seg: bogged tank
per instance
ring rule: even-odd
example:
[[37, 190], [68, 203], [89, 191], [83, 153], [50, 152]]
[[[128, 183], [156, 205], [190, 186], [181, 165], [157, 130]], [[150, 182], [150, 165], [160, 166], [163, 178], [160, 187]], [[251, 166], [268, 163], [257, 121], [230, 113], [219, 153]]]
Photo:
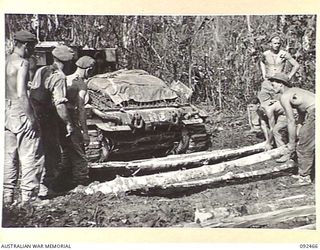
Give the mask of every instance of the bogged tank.
[[87, 121], [91, 143], [86, 150], [89, 161], [124, 160], [140, 159], [148, 157], [164, 156], [170, 154], [175, 154], [205, 150], [209, 147], [210, 139], [204, 124], [207, 114], [196, 107], [186, 102], [185, 96], [189, 95], [190, 89], [180, 82], [175, 82], [169, 87], [164, 81], [141, 70], [119, 70], [114, 72], [96, 75], [88, 80], [89, 103], [86, 107], [88, 119]]

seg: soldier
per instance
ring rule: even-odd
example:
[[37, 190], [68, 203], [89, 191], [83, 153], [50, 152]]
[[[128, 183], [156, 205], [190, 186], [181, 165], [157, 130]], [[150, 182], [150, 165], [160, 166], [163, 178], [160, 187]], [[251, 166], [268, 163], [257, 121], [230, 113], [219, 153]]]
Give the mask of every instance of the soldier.
[[[311, 177], [312, 167], [314, 166], [315, 154], [315, 94], [309, 91], [295, 87], [291, 87], [288, 76], [282, 73], [278, 73], [269, 79], [275, 92], [280, 94], [280, 102], [286, 114], [288, 123], [289, 143], [288, 142], [289, 155], [296, 150], [297, 156], [298, 174], [297, 178], [298, 178], [296, 185], [305, 185], [311, 183]], [[293, 109], [296, 109], [299, 116], [296, 128], [296, 122]], [[299, 141], [296, 143], [297, 136]]]
[[14, 36], [14, 48], [13, 52], [6, 60], [5, 72], [6, 74], [6, 83], [5, 96], [6, 100], [5, 119], [5, 153], [4, 176], [4, 203], [9, 204], [13, 203], [13, 197], [14, 191], [17, 181], [19, 169], [19, 163], [21, 166], [21, 197], [22, 203], [36, 200], [38, 194], [40, 177], [43, 167], [44, 156], [43, 156], [37, 123], [30, 103], [27, 94], [27, 88], [29, 64], [27, 59], [33, 51], [35, 45], [36, 39], [34, 35], [27, 31], [18, 31]]
[[[281, 36], [277, 33], [273, 33], [269, 40], [271, 46], [270, 50], [264, 51], [260, 65], [261, 69], [264, 80], [261, 85], [261, 89], [258, 96], [261, 106], [268, 107], [271, 100], [278, 100], [279, 98], [275, 93], [269, 80], [269, 76], [270, 77], [277, 73], [284, 73], [286, 62], [288, 62], [291, 64], [292, 68], [288, 75], [288, 79], [291, 79], [298, 70], [299, 66], [298, 62], [287, 52], [281, 49]], [[270, 142], [270, 138], [266, 138], [267, 141], [266, 148], [271, 148]], [[275, 139], [279, 138], [276, 131]], [[267, 116], [266, 122], [270, 123]], [[279, 122], [278, 126], [283, 124]], [[269, 112], [269, 116], [273, 114]], [[277, 143], [281, 143], [279, 139]], [[280, 121], [284, 120], [282, 117]], [[251, 119], [251, 117], [248, 118]]]
[[[62, 70], [64, 69], [65, 64], [72, 60], [74, 55], [72, 49], [64, 45], [58, 45], [52, 52], [54, 63], [51, 65], [42, 67], [38, 69], [31, 84], [30, 93], [30, 97], [35, 110], [36, 115], [40, 125], [45, 155], [45, 166], [41, 181], [39, 196], [46, 198], [50, 196], [53, 192], [50, 192], [54, 189], [53, 182], [58, 173], [58, 167], [61, 160], [60, 142], [59, 135], [70, 136], [73, 130], [72, 122], [68, 114], [66, 105], [67, 101], [66, 94], [66, 77]], [[63, 122], [62, 130], [58, 129]]]
[[260, 127], [259, 130], [261, 129], [266, 140], [265, 143], [266, 150], [267, 150], [271, 149], [267, 146], [271, 145], [271, 137], [270, 130], [268, 124], [268, 119], [266, 113], [265, 107], [261, 105], [260, 101], [257, 97], [253, 97], [249, 105], [248, 106], [248, 112], [250, 125], [252, 129], [252, 131], [258, 132], [259, 131], [255, 129], [257, 125], [258, 126]]
[[[283, 109], [279, 101], [275, 100], [271, 100], [268, 105], [264, 106], [266, 114], [268, 119], [268, 123], [270, 128], [271, 134], [271, 139], [273, 137], [276, 147], [281, 147], [279, 146], [285, 145], [281, 134], [281, 130], [287, 127], [287, 121], [284, 110]], [[268, 147], [271, 149], [272, 147], [271, 145], [272, 141], [270, 139]]]
[[84, 81], [88, 77], [90, 69], [91, 71], [95, 63], [94, 59], [88, 56], [83, 56], [77, 60], [76, 64], [77, 68], [75, 72], [67, 77], [67, 96], [68, 100], [67, 107], [74, 127], [74, 131], [70, 137], [61, 139], [63, 165], [65, 172], [61, 177], [64, 177], [71, 173], [71, 185], [86, 185], [88, 182], [88, 165], [85, 154], [84, 147], [85, 146], [89, 145], [90, 140], [88, 134], [88, 130], [86, 122], [85, 103], [85, 98], [87, 94], [87, 87]]
[[106, 72], [106, 56], [104, 52], [103, 51], [99, 51], [95, 53], [94, 58], [96, 62], [96, 65], [94, 69], [94, 75], [99, 74], [107, 73]]
[[262, 105], [264, 102], [274, 98], [274, 92], [271, 85], [270, 81], [267, 79], [277, 73], [284, 73], [285, 65], [288, 61], [292, 66], [291, 72], [288, 75], [289, 81], [299, 69], [299, 65], [297, 61], [287, 52], [281, 49], [281, 40], [280, 36], [276, 33], [271, 35], [270, 40], [271, 48], [263, 53], [263, 56], [260, 65], [262, 73], [264, 80], [261, 86], [261, 90], [258, 95], [260, 101]]
[[28, 61], [29, 61], [29, 81], [32, 81], [34, 77], [35, 71], [36, 73], [37, 65], [37, 59], [34, 55], [30, 57]]

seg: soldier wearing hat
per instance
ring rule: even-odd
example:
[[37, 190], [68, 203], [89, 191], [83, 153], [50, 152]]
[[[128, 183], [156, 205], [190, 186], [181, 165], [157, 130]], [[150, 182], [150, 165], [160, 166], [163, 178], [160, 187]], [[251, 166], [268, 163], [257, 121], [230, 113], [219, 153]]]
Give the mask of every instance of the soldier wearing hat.
[[29, 63], [27, 59], [31, 54], [34, 48], [36, 41], [36, 37], [30, 32], [22, 30], [14, 34], [14, 46], [13, 53], [6, 58], [5, 73], [6, 73], [5, 96], [6, 101], [5, 118], [5, 153], [4, 176], [4, 198], [3, 200], [5, 204], [11, 204], [13, 200], [14, 189], [17, 183], [19, 166], [21, 166], [21, 199], [23, 203], [36, 200], [39, 187], [39, 179], [43, 166], [44, 157], [43, 155], [37, 122], [27, 94], [27, 85], [28, 79]]
[[[286, 74], [282, 73], [278, 73], [269, 78], [275, 93], [280, 94], [280, 102], [286, 114], [288, 125], [289, 140], [288, 147], [289, 151], [288, 158], [295, 150], [297, 154], [298, 175], [294, 177], [298, 178], [296, 185], [305, 185], [311, 183], [312, 168], [314, 167], [315, 153], [315, 94], [309, 91], [296, 87], [292, 87]], [[299, 116], [297, 123], [294, 116], [294, 109], [297, 110]]]
[[92, 70], [95, 64], [95, 60], [88, 56], [83, 56], [76, 61], [77, 68], [75, 72], [67, 77], [67, 96], [68, 100], [67, 107], [69, 113], [74, 127], [74, 131], [70, 137], [63, 139], [61, 143], [62, 147], [62, 161], [64, 169], [63, 178], [66, 179], [66, 176], [71, 175], [72, 186], [80, 184], [85, 185], [88, 181], [88, 170], [84, 147], [88, 145], [90, 141], [88, 134], [88, 130], [86, 122], [85, 101], [87, 93], [87, 87], [84, 80], [88, 78], [90, 70]]
[[281, 37], [278, 33], [274, 33], [270, 36], [269, 41], [270, 45], [270, 49], [264, 52], [260, 64], [261, 69], [264, 80], [261, 86], [261, 90], [258, 95], [258, 97], [261, 103], [265, 102], [274, 97], [274, 92], [268, 78], [272, 76], [277, 73], [284, 73], [285, 67], [286, 62], [289, 62], [292, 66], [291, 72], [288, 75], [289, 81], [297, 71], [299, 69], [299, 65], [297, 61], [287, 52], [281, 49]]
[[60, 45], [53, 49], [52, 53], [54, 61], [52, 65], [40, 67], [36, 72], [30, 88], [30, 96], [37, 118], [39, 121], [44, 148], [45, 156], [45, 165], [40, 186], [39, 197], [45, 198], [53, 194], [54, 188], [53, 183], [56, 176], [57, 176], [61, 160], [60, 143], [60, 136], [70, 136], [73, 131], [73, 126], [69, 115], [67, 111], [67, 104], [68, 100], [66, 94], [66, 77], [63, 71], [65, 64], [72, 60], [74, 55], [73, 50], [65, 45]]

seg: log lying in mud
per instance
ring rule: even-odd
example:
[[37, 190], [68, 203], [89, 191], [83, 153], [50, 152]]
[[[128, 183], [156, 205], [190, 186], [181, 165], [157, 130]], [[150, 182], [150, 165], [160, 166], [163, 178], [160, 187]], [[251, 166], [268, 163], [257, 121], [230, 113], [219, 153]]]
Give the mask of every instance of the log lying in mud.
[[222, 207], [210, 207], [212, 206], [201, 207], [197, 206], [195, 214], [195, 222], [202, 224], [210, 219], [210, 223], [214, 223], [215, 220], [217, 224], [222, 219], [231, 218], [236, 217], [256, 214], [268, 212], [295, 206], [295, 207], [305, 205], [309, 205], [314, 204], [314, 197], [309, 195], [301, 194], [302, 195], [297, 195], [275, 200], [271, 202], [261, 202], [253, 204], [248, 204], [237, 205]]
[[294, 207], [283, 209], [277, 210], [269, 212], [256, 214], [252, 215], [222, 219], [217, 223], [214, 219], [213, 223], [209, 220], [202, 224], [201, 223], [201, 227], [218, 228], [238, 228], [263, 227], [267, 225], [282, 223], [286, 223], [290, 224], [290, 221], [298, 220], [302, 218], [306, 218], [306, 221], [310, 220], [308, 224], [315, 223], [312, 221], [316, 214], [315, 205], [309, 205], [307, 206]]
[[[105, 194], [112, 193], [118, 193], [137, 190], [145, 190], [151, 188], [162, 188], [171, 187], [176, 185], [178, 186], [182, 183], [187, 183], [191, 180], [207, 178], [208, 176], [223, 172], [226, 168], [230, 169], [254, 164], [279, 157], [282, 153], [284, 147], [280, 147], [269, 151], [245, 157], [235, 160], [212, 165], [206, 165], [193, 169], [182, 170], [158, 174], [133, 177], [118, 177], [111, 181], [98, 184], [97, 183], [93, 183], [87, 187], [75, 189], [73, 192], [83, 192], [87, 194], [93, 194], [91, 193], [101, 192]], [[222, 177], [215, 177], [212, 179], [222, 180], [226, 180], [234, 178], [242, 178], [260, 174], [260, 172], [253, 171], [249, 173], [235, 174], [230, 174], [230, 172], [226, 175], [222, 175]], [[276, 167], [273, 171], [277, 171]], [[193, 186], [194, 181], [191, 182]], [[202, 184], [200, 180], [200, 184]]]
[[142, 172], [163, 171], [172, 169], [173, 170], [184, 168], [192, 168], [214, 163], [215, 162], [250, 155], [264, 151], [264, 143], [260, 143], [255, 145], [245, 147], [237, 149], [227, 149], [211, 151], [207, 151], [187, 154], [167, 156], [167, 157], [156, 158], [144, 160], [140, 160], [128, 162], [116, 162], [94, 163], [89, 164], [89, 167], [93, 169], [98, 168], [109, 168], [124, 169], [134, 171], [138, 170]]
[[[223, 175], [215, 177], [205, 179], [188, 181], [185, 182], [175, 183], [166, 186], [166, 188], [189, 188], [202, 186], [206, 186], [225, 181], [235, 181], [238, 179], [243, 179], [247, 178], [260, 177], [266, 175], [274, 174], [278, 174], [279, 172], [291, 170], [293, 167], [293, 165], [288, 164], [284, 164], [282, 165], [270, 168], [258, 170], [249, 171], [249, 172], [238, 173], [236, 174], [232, 172], [229, 172]], [[259, 161], [255, 163], [259, 163], [261, 161]], [[246, 164], [249, 165], [251, 164]]]

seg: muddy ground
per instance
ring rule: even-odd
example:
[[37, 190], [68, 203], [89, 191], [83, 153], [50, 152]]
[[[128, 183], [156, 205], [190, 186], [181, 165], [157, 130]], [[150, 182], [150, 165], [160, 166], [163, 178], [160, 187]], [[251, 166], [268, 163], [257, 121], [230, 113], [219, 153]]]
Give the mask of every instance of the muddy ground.
[[[195, 217], [195, 211], [197, 207], [204, 207], [214, 208], [221, 207], [230, 208], [235, 207], [240, 208], [238, 216], [245, 216], [248, 212], [248, 208], [258, 203], [272, 203], [276, 200], [288, 197], [308, 194], [308, 198], [297, 204], [286, 203], [279, 208], [301, 205], [315, 205], [315, 190], [314, 185], [293, 188], [292, 184], [295, 180], [287, 173], [282, 173], [277, 176], [251, 179], [247, 179], [240, 183], [221, 183], [215, 186], [194, 190], [186, 190], [172, 194], [167, 192], [155, 192], [151, 195], [147, 194], [139, 195], [135, 194], [107, 195], [100, 193], [88, 196], [81, 194], [67, 194], [53, 199], [39, 207], [28, 206], [13, 206], [3, 209], [3, 227], [169, 227], [198, 226], [194, 223]], [[211, 113], [208, 122], [208, 128], [212, 133], [212, 149], [235, 148], [254, 144], [263, 141], [261, 134], [250, 133], [246, 113], [224, 115], [220, 113]], [[315, 216], [308, 217], [279, 223], [272, 222], [249, 226], [251, 227], [274, 228], [292, 228], [315, 223]], [[260, 169], [267, 164], [277, 165], [273, 160], [259, 165]]]

